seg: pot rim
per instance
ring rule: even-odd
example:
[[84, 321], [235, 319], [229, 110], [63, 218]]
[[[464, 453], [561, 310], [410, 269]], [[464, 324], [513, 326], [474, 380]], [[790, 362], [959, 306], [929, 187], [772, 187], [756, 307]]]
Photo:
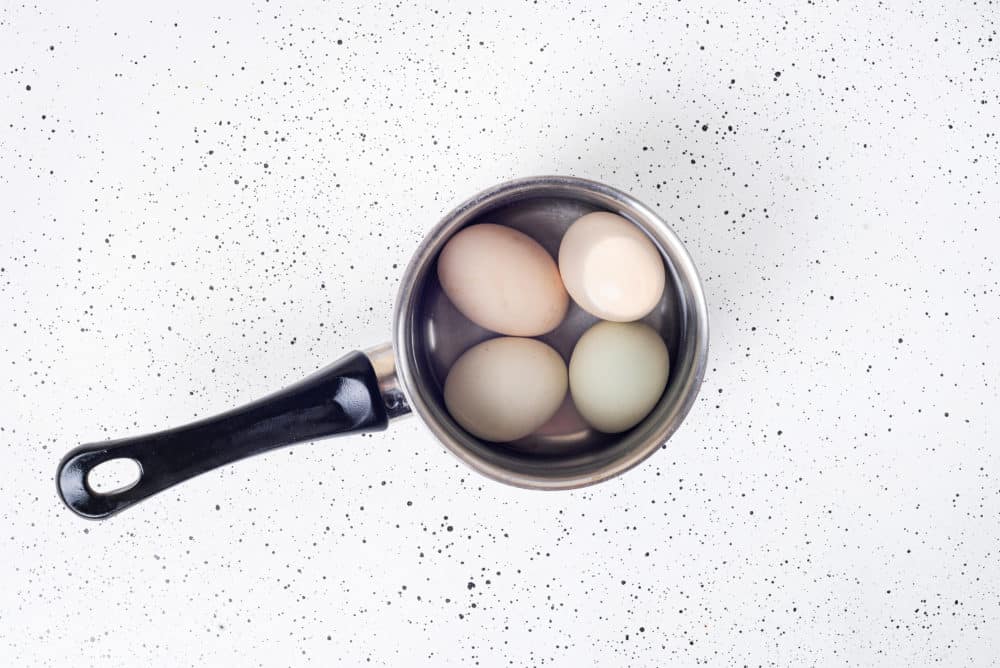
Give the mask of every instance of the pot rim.
[[[553, 490], [578, 488], [598, 483], [621, 474], [642, 462], [663, 445], [678, 428], [694, 404], [706, 370], [709, 339], [707, 306], [701, 279], [688, 252], [674, 231], [651, 209], [626, 193], [600, 182], [569, 176], [535, 176], [508, 181], [483, 190], [464, 201], [441, 219], [425, 236], [412, 257], [404, 273], [394, 309], [393, 324], [393, 344], [396, 370], [411, 407], [440, 442], [470, 468], [496, 481], [524, 488]], [[501, 465], [482, 456], [462, 441], [473, 438], [459, 428], [446, 424], [453, 421], [442, 413], [445, 409], [425, 396], [414, 357], [415, 315], [427, 272], [433, 270], [437, 255], [452, 234], [481, 213], [522, 196], [533, 196], [536, 190], [540, 196], [555, 194], [583, 199], [625, 216], [645, 231], [660, 251], [678, 283], [685, 319], [682, 337], [678, 345], [681, 376], [671, 382], [665, 394], [646, 420], [628, 437], [636, 442], [617, 457], [592, 470], [552, 475], [540, 475]]]

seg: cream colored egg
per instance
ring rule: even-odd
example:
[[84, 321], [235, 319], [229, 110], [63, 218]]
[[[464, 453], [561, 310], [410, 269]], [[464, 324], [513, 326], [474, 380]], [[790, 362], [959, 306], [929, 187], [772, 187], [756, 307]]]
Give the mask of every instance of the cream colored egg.
[[570, 392], [577, 409], [586, 422], [599, 431], [613, 434], [626, 431], [643, 420], [658, 402], [666, 386], [669, 374], [669, 355], [664, 341], [652, 327], [640, 322], [624, 323], [601, 321], [585, 332], [574, 348], [569, 365]]
[[509, 227], [491, 224], [479, 224], [465, 228], [452, 237], [441, 251], [437, 264], [438, 278], [445, 293], [460, 312], [473, 322], [489, 330], [513, 336], [537, 336], [550, 331], [559, 325], [567, 311], [569, 299], [554, 260], [538, 242], [521, 232]]
[[560, 407], [567, 392], [567, 369], [562, 357], [551, 347], [537, 340], [512, 337], [500, 337], [483, 342], [467, 350], [449, 370], [444, 389], [445, 404], [451, 416], [465, 429], [475, 436], [488, 441], [503, 442], [512, 441], [531, 434], [548, 421]]
[[558, 255], [559, 269], [566, 289], [575, 302], [588, 312], [604, 320], [627, 322], [640, 319], [652, 311], [661, 298], [665, 283], [665, 270], [662, 257], [654, 245], [637, 226], [621, 216], [608, 212], [593, 212], [580, 218], [572, 224], [563, 237]]

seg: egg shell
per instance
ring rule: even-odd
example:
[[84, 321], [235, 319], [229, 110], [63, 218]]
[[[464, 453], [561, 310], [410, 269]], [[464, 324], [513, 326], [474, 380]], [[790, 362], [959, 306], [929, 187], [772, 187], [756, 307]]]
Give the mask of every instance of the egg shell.
[[565, 437], [575, 434], [579, 434], [588, 430], [589, 426], [580, 415], [575, 406], [568, 391], [563, 402], [550, 419], [535, 431], [531, 436], [548, 437], [552, 436]]
[[576, 303], [586, 311], [604, 320], [623, 322], [638, 320], [649, 314], [661, 299], [665, 283], [665, 270], [662, 257], [655, 246], [639, 227], [621, 216], [608, 212], [593, 212], [578, 219], [569, 228], [562, 239], [558, 255], [559, 268], [565, 288]]
[[459, 311], [471, 321], [489, 330], [513, 336], [536, 336], [549, 332], [560, 324], [568, 309], [569, 297], [562, 283], [558, 268], [551, 255], [536, 241], [524, 233], [509, 227], [492, 224], [477, 224], [461, 230], [448, 241], [438, 257], [437, 272], [442, 289]]
[[570, 392], [577, 409], [585, 421], [600, 432], [617, 433], [628, 430], [643, 420], [658, 402], [666, 386], [669, 374], [669, 353], [663, 340], [653, 328], [641, 322], [625, 323], [602, 321], [587, 330], [575, 345], [569, 367]]
[[467, 350], [450, 369], [444, 385], [445, 406], [456, 422], [473, 435], [484, 440], [498, 442], [512, 441], [531, 434], [548, 421], [560, 407], [567, 393], [568, 379], [565, 361], [553, 348], [537, 340], [513, 337], [500, 337], [483, 342]]

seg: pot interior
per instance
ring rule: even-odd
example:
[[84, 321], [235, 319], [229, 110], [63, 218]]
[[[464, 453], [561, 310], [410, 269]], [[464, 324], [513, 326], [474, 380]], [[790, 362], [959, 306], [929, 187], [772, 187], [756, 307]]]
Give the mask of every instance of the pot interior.
[[[531, 487], [555, 488], [579, 486], [604, 479], [637, 462], [654, 450], [676, 425], [665, 431], [666, 422], [676, 418], [678, 403], [690, 403], [692, 365], [696, 363], [697, 346], [684, 345], [691, 328], [690, 292], [655, 230], [651, 233], [644, 212], [600, 193], [577, 187], [554, 188], [552, 184], [543, 187], [498, 189], [497, 193], [469, 201], [448, 217], [425, 241], [408, 273], [413, 283], [404, 290], [397, 312], [397, 351], [401, 374], [416, 409], [446, 446], [475, 468], [504, 482]], [[606, 209], [630, 219], [646, 231], [661, 252], [667, 271], [665, 291], [658, 305], [643, 321], [661, 333], [670, 354], [671, 368], [668, 385], [657, 406], [643, 422], [625, 433], [607, 434], [592, 429], [578, 416], [569, 397], [557, 414], [538, 432], [513, 443], [482, 442], [464, 430], [449, 416], [443, 400], [443, 384], [453, 362], [471, 346], [500, 335], [482, 328], [463, 317], [444, 293], [437, 279], [436, 262], [438, 253], [450, 237], [466, 226], [482, 223], [506, 225], [533, 237], [556, 259], [561, 238], [569, 226], [583, 214]], [[575, 343], [598, 319], [571, 302], [567, 317], [558, 328], [538, 338], [556, 349], [568, 364]]]

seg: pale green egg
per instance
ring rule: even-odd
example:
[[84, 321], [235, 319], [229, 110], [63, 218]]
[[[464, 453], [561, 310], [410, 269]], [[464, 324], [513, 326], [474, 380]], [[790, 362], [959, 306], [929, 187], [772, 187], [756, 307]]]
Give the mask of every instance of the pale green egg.
[[655, 329], [641, 322], [626, 323], [602, 321], [587, 330], [576, 344], [571, 357], [569, 368], [570, 393], [578, 411], [590, 426], [605, 433], [618, 433], [628, 430], [643, 420], [658, 402], [666, 386], [669, 374], [669, 356], [665, 343]]

